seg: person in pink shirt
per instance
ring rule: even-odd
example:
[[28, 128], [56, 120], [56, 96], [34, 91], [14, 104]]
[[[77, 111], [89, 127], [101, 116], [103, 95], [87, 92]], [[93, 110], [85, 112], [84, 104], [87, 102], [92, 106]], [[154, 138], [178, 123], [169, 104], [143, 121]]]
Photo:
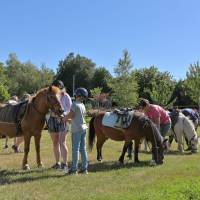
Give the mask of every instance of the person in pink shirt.
[[148, 100], [143, 98], [141, 98], [139, 104], [139, 108], [143, 111], [145, 115], [153, 121], [156, 125], [158, 129], [159, 129], [162, 136], [165, 137], [167, 133], [171, 127], [171, 122], [170, 117], [166, 110], [160, 106], [158, 105], [150, 104]]

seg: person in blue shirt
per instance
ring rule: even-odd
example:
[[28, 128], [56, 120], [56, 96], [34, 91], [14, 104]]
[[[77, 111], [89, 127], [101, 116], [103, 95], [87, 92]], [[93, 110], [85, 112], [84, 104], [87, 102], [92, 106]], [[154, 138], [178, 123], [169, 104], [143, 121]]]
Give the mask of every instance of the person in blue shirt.
[[196, 113], [198, 112], [190, 108], [185, 108], [180, 111], [186, 116], [189, 117], [190, 121], [191, 119], [195, 127], [195, 129], [196, 131], [199, 123], [199, 118], [200, 118], [198, 113]]

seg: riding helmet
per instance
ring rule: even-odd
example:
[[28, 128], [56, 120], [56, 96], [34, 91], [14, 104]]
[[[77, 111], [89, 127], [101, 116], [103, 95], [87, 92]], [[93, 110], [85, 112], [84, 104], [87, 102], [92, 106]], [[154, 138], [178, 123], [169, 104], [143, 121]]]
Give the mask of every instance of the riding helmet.
[[75, 96], [80, 96], [86, 98], [88, 97], [88, 91], [84, 88], [80, 87], [82, 88], [77, 88], [75, 92]]

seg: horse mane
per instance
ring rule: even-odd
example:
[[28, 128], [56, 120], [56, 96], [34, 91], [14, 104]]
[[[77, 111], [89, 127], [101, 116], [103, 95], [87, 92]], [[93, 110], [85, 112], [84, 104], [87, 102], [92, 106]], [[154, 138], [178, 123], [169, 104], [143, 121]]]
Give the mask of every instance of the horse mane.
[[[138, 121], [140, 121], [142, 125], [142, 128], [146, 128], [151, 127], [153, 136], [154, 138], [155, 136], [156, 142], [162, 143], [163, 139], [163, 138], [160, 133], [160, 132], [157, 127], [155, 123], [145, 115], [144, 114], [144, 113], [137, 111], [135, 112], [134, 113], [134, 117], [138, 119]], [[134, 118], [133, 119], [134, 121]]]
[[37, 93], [32, 96], [32, 100], [35, 99], [36, 96], [45, 92], [49, 90], [50, 88], [51, 90], [54, 94], [57, 94], [61, 92], [61, 91], [58, 87], [52, 86], [48, 86], [50, 87], [47, 87], [40, 89]]

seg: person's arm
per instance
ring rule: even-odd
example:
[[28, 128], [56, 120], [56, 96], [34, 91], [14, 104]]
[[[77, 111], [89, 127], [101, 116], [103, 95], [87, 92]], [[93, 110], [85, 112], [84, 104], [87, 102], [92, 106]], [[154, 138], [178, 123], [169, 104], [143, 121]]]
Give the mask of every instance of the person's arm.
[[67, 115], [70, 111], [72, 104], [72, 102], [70, 96], [67, 94], [65, 94], [65, 103], [67, 108], [68, 108], [64, 113], [64, 115]]
[[69, 119], [73, 119], [75, 117], [75, 113], [71, 110], [70, 111], [67, 115], [64, 116], [63, 120], [64, 122], [69, 121], [71, 120]]
[[154, 118], [154, 120], [153, 120], [156, 125], [159, 131], [160, 129], [160, 117], [156, 117], [158, 118]]

